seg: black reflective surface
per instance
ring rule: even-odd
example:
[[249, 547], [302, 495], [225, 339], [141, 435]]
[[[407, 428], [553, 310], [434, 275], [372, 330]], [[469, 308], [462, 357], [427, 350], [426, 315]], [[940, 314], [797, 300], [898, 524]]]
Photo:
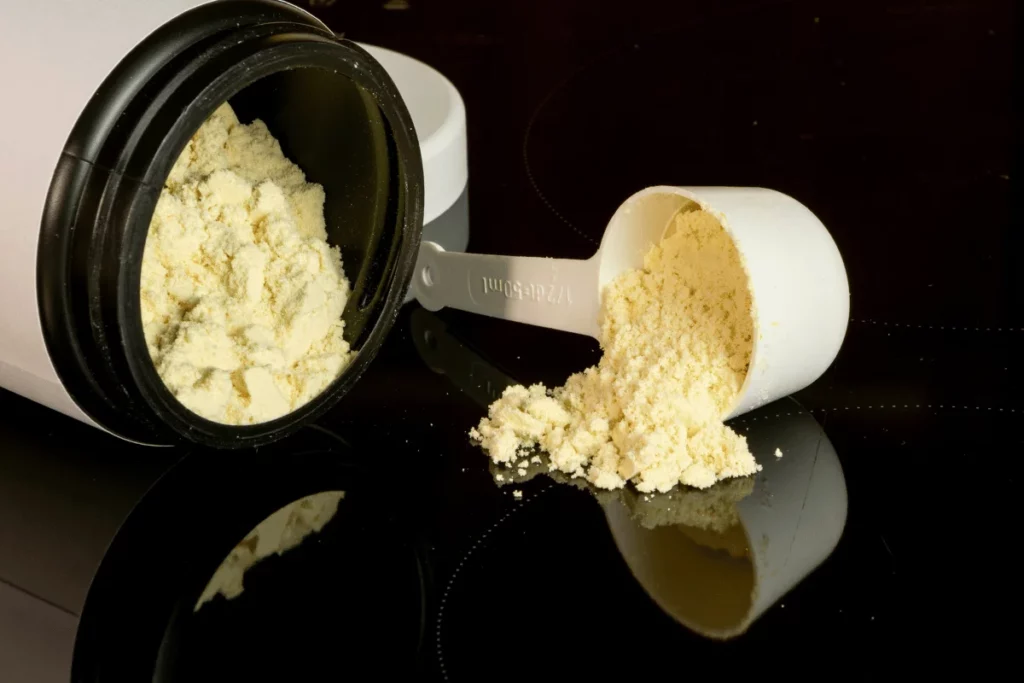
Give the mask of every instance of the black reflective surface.
[[[217, 602], [178, 623], [178, 659], [163, 669], [188, 681], [253, 671], [367, 680], [391, 671], [408, 680], [517, 680], [546, 673], [603, 680], [613, 675], [784, 675], [798, 680], [888, 678], [904, 673], [944, 673], [966, 659], [980, 676], [1011, 654], [1018, 598], [1016, 466], [1023, 448], [1024, 326], [1019, 132], [1013, 2], [771, 2], [527, 3], [406, 2], [315, 3], [313, 9], [347, 36], [392, 47], [429, 62], [450, 77], [466, 99], [470, 131], [471, 251], [586, 257], [618, 202], [651, 183], [764, 185], [790, 193], [819, 214], [844, 253], [852, 290], [852, 321], [839, 360], [819, 382], [793, 398], [737, 420], [766, 469], [751, 485], [720, 489], [715, 499], [684, 492], [665, 500], [594, 492], [541, 475], [499, 486], [465, 434], [508, 380], [556, 383], [599, 357], [592, 340], [449, 312], [434, 315], [409, 305], [367, 375], [321, 425], [258, 455], [250, 488], [230, 485], [243, 463], [212, 454], [133, 448], [8, 394], [0, 398], [0, 587], [28, 592], [73, 624], [107, 542], [137, 499], [171, 466], [222, 487], [221, 513], [192, 523], [217, 553], [181, 543], [173, 550], [208, 568], [240, 538], [231, 509], [245, 508], [253, 526], [277, 507], [273, 471], [296, 466], [299, 452], [359, 473], [344, 485], [354, 493], [324, 530], [290, 553], [258, 565], [236, 603]], [[166, 526], [197, 500], [187, 485], [169, 492], [155, 514]], [[132, 600], [156, 605], [140, 579]]]

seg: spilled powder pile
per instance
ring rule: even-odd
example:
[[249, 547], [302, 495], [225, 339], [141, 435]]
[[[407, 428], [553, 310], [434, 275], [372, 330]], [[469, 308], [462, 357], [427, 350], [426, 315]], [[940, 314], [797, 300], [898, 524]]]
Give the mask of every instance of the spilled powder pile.
[[667, 491], [679, 483], [705, 489], [721, 479], [750, 475], [759, 469], [743, 438], [721, 422], [741, 389], [751, 358], [754, 329], [751, 297], [738, 250], [717, 219], [708, 212], [696, 210], [679, 214], [667, 236], [646, 255], [643, 268], [623, 273], [606, 288], [603, 297], [601, 343], [604, 353], [598, 365], [570, 377], [564, 386], [550, 391], [542, 385], [509, 387], [470, 436], [498, 463], [519, 469], [537, 447], [550, 454], [550, 469], [585, 478], [598, 488], [619, 488], [631, 480], [639, 492]]
[[327, 245], [323, 208], [325, 196], [320, 184], [307, 183], [302, 170], [284, 156], [279, 144], [260, 120], [242, 126], [229, 105], [222, 105], [189, 141], [169, 175], [154, 212], [143, 256], [140, 299], [146, 343], [159, 375], [178, 400], [197, 415], [225, 424], [251, 424], [273, 419], [293, 411], [317, 396], [341, 373], [353, 354], [343, 336], [342, 314], [349, 292], [338, 249]]

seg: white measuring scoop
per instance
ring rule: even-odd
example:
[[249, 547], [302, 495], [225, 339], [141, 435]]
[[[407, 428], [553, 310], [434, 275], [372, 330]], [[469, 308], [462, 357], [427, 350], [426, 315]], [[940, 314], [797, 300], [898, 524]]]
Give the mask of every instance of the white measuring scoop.
[[714, 213], [736, 244], [747, 272], [753, 300], [755, 335], [751, 366], [739, 396], [726, 417], [735, 416], [802, 389], [820, 377], [836, 357], [844, 338], [849, 317], [849, 288], [842, 257], [825, 227], [810, 210], [786, 194], [763, 188], [657, 186], [642, 190], [625, 201], [611, 218], [596, 255], [584, 260], [489, 255], [449, 252], [429, 241], [422, 245], [412, 285], [415, 296], [424, 307], [433, 311], [449, 307], [502, 319], [586, 335], [599, 339], [599, 320], [602, 290], [623, 271], [642, 267], [645, 254], [660, 240], [678, 212], [701, 209]]

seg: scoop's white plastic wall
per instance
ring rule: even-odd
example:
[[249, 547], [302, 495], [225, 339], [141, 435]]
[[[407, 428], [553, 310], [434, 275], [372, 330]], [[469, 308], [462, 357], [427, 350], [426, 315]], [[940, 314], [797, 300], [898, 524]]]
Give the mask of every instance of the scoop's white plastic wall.
[[642, 266], [644, 253], [661, 239], [676, 213], [695, 204], [716, 215], [734, 240], [749, 276], [755, 315], [755, 337], [751, 365], [745, 384], [728, 416], [733, 417], [804, 388], [820, 377], [834, 360], [844, 339], [849, 317], [849, 290], [845, 268], [837, 247], [825, 227], [809, 209], [788, 195], [765, 188], [656, 186], [638, 192], [621, 205], [610, 222], [600, 248], [601, 260], [600, 284], [602, 288], [624, 269]]
[[755, 313], [755, 337], [750, 369], [740, 396], [728, 416], [736, 416], [803, 389], [821, 376], [836, 358], [845, 336], [849, 319], [850, 294], [846, 271], [838, 248], [824, 225], [809, 209], [795, 199], [777, 191], [759, 188], [703, 187], [682, 190], [716, 213], [738, 247], [749, 275]]

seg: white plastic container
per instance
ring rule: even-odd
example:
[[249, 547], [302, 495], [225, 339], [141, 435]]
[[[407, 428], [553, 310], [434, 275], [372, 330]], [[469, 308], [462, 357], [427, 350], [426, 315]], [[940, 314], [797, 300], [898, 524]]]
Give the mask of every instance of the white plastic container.
[[[436, 224], [430, 235], [454, 249], [467, 242], [465, 113], [459, 92], [438, 72], [404, 55], [340, 39], [308, 12], [276, 0], [159, 0], [58, 0], [45, 3], [0, 3], [0, 62], [8, 104], [0, 108], [0, 198], [6, 212], [0, 247], [0, 386], [123, 438], [148, 443], [166, 443], [184, 437], [215, 445], [249, 445], [276, 438], [319, 414], [357, 379], [393, 322], [415, 262], [424, 216]], [[349, 339], [360, 352], [350, 369], [324, 394], [297, 412], [260, 426], [232, 427], [208, 422], [184, 410], [160, 383], [134, 328], [132, 280], [148, 223], [146, 208], [188, 136], [215, 106], [257, 83], [259, 78], [277, 77], [280, 86], [249, 100], [253, 114], [276, 113], [295, 138], [303, 138], [299, 113], [355, 114], [308, 122], [325, 142], [323, 152], [310, 151], [307, 133], [305, 159], [292, 158], [328, 190], [328, 203], [349, 191], [356, 203], [398, 209], [379, 220], [390, 221], [382, 233], [399, 242], [341, 246], [349, 276], [364, 278], [364, 295], [346, 311], [347, 330], [363, 330], [362, 339]], [[361, 161], [337, 164], [338, 148], [331, 142], [363, 144]], [[391, 165], [367, 146], [393, 144], [398, 163]], [[342, 236], [353, 231], [342, 223], [374, 218], [369, 214], [328, 222]], [[315, 84], [290, 73], [335, 73]], [[431, 167], [432, 181], [424, 184], [421, 157]], [[374, 56], [393, 67], [400, 88]], [[402, 99], [407, 94], [414, 109], [411, 113]], [[339, 175], [333, 193], [330, 175]], [[283, 111], [295, 100], [296, 112]]]
[[74, 0], [50, 2], [0, 3], [0, 25], [6, 28], [0, 47], [0, 63], [9, 102], [33, 103], [29, 106], [5, 106], [0, 109], [0, 161], [3, 165], [2, 201], [5, 212], [5, 226], [0, 232], [0, 291], [6, 293], [0, 304], [0, 316], [5, 322], [0, 333], [0, 386], [94, 426], [101, 426], [79, 407], [64, 386], [53, 365], [43, 336], [37, 293], [37, 254], [40, 223], [55, 170], [74, 125], [104, 79], [137, 43], [173, 17], [197, 3], [187, 0], [147, 3], [124, 0], [108, 2], [82, 2]]

